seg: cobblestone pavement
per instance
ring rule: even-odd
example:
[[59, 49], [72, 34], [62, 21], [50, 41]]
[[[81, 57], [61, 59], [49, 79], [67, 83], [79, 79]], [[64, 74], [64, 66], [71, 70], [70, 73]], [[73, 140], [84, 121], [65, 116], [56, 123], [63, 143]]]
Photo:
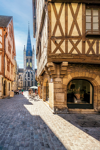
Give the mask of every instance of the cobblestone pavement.
[[[82, 127], [82, 125], [77, 121], [84, 119], [84, 115], [72, 114], [64, 114], [60, 115], [52, 114], [52, 113], [42, 101], [37, 99], [31, 100], [28, 99], [27, 92], [24, 92], [24, 96], [22, 95], [17, 95], [13, 98], [0, 100], [0, 150], [100, 150], [100, 128], [98, 124], [97, 126], [99, 127]], [[95, 114], [95, 118], [99, 119], [100, 117], [96, 115]], [[91, 115], [90, 118], [92, 117]]]

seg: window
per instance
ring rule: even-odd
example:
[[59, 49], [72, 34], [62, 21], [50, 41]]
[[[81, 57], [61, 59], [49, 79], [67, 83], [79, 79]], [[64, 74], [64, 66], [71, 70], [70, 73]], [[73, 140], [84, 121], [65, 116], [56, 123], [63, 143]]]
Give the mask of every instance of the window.
[[30, 66], [32, 69], [32, 59], [30, 59]]
[[28, 77], [30, 77], [30, 72], [28, 72]]
[[32, 81], [33, 79], [33, 73], [32, 75]]
[[99, 23], [99, 9], [97, 8], [87, 8], [86, 11], [86, 31], [90, 31], [94, 32], [95, 31], [99, 31], [100, 30]]
[[71, 81], [70, 82], [67, 87], [67, 103], [70, 104], [92, 104], [93, 102], [93, 87], [89, 81], [80, 79], [78, 80], [79, 79], [75, 79]]

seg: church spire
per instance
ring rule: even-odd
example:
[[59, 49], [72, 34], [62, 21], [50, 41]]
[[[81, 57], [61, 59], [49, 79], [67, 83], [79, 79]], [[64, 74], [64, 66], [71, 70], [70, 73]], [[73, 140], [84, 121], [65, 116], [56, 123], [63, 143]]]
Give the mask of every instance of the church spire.
[[32, 49], [30, 36], [30, 32], [29, 21], [28, 23], [28, 34], [27, 43], [26, 52], [26, 56], [32, 56]]

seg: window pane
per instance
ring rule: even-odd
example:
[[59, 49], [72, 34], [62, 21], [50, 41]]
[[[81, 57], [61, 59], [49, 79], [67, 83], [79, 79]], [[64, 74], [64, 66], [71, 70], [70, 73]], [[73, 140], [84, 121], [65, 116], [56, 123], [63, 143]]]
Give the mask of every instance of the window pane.
[[93, 22], [98, 22], [98, 17], [93, 17]]
[[91, 16], [86, 16], [86, 22], [91, 22]]
[[86, 15], [91, 15], [91, 9], [86, 9]]
[[91, 30], [91, 23], [86, 23], [86, 29]]
[[98, 23], [94, 23], [93, 25], [93, 29], [96, 30], [98, 30]]
[[97, 10], [93, 10], [93, 16], [98, 16], [98, 8]]

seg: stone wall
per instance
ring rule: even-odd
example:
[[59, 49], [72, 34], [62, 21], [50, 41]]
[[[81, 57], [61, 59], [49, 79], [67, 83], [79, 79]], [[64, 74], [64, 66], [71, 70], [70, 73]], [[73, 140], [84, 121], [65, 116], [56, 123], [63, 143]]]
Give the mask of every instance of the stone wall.
[[[41, 97], [45, 102], [46, 100], [46, 83], [48, 80], [49, 86], [49, 106], [53, 109], [66, 109], [67, 107], [67, 86], [70, 81], [74, 79], [83, 79], [87, 80], [93, 85], [94, 91], [94, 95], [93, 99], [94, 105], [94, 109], [95, 111], [99, 111], [100, 109], [100, 69], [99, 65], [80, 64], [68, 64], [67, 68], [66, 66], [66, 72], [64, 69], [64, 74], [62, 77], [62, 73], [61, 64], [59, 64], [59, 69], [55, 71], [55, 74], [51, 75], [49, 71], [49, 74], [44, 73], [42, 77], [41, 88]], [[58, 64], [55, 68], [57, 69]], [[53, 72], [54, 74], [53, 70], [51, 73]]]

